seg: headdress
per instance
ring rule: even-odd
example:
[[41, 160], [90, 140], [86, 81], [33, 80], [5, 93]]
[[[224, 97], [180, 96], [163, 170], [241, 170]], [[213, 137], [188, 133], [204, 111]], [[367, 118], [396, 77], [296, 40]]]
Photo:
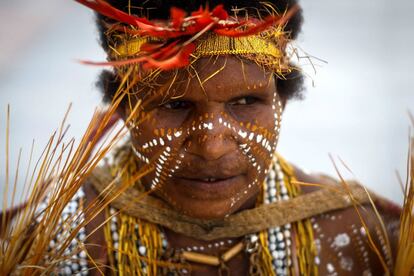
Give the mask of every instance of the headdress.
[[280, 75], [289, 70], [285, 50], [288, 38], [283, 28], [286, 23], [298, 10], [299, 6], [293, 6], [283, 15], [271, 14], [264, 19], [248, 17], [229, 16], [223, 5], [219, 5], [211, 10], [207, 7], [193, 12], [188, 16], [185, 11], [178, 8], [171, 8], [170, 21], [151, 21], [146, 18], [132, 15], [119, 10], [102, 0], [76, 0], [108, 18], [115, 20], [117, 22], [108, 26], [107, 37], [110, 49], [108, 62], [84, 62], [89, 64], [102, 65], [111, 65], [120, 68], [124, 65], [139, 64], [141, 69], [151, 69], [170, 70], [184, 67], [190, 64], [192, 59], [208, 56], [221, 55], [238, 55], [253, 61], [260, 65], [268, 68]]

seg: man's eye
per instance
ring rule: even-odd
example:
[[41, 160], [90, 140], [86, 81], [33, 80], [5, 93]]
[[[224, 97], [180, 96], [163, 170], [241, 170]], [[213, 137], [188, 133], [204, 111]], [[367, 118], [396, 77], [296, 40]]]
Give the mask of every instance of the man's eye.
[[258, 101], [259, 100], [255, 97], [249, 96], [245, 96], [247, 97], [244, 97], [234, 100], [229, 103], [231, 105], [249, 105], [254, 103]]
[[187, 108], [191, 107], [191, 103], [187, 101], [171, 101], [166, 103], [160, 106], [164, 107], [163, 108], [175, 110], [183, 109], [187, 109]]

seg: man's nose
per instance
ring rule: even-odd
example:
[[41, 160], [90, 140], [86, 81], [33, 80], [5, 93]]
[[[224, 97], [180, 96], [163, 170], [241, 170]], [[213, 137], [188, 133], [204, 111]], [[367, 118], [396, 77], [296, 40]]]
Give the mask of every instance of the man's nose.
[[190, 133], [186, 142], [186, 146], [187, 152], [198, 156], [208, 161], [218, 160], [219, 159], [238, 150], [238, 146], [233, 129], [229, 125], [230, 123], [225, 122], [220, 112], [216, 112], [214, 113], [207, 113], [199, 117], [199, 120], [195, 121], [190, 128]]

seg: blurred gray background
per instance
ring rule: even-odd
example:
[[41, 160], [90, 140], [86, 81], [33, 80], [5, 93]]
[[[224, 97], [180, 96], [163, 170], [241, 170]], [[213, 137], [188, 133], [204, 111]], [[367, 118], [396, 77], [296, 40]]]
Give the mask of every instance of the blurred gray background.
[[[312, 76], [308, 80], [305, 100], [290, 103], [285, 112], [279, 151], [284, 157], [298, 166], [313, 172], [322, 172], [336, 176], [329, 154], [342, 158], [354, 173], [356, 178], [373, 190], [400, 203], [403, 197], [394, 171], [399, 170], [405, 178], [409, 122], [407, 110], [414, 111], [414, 89], [411, 75], [412, 71], [414, 36], [414, 16], [414, 1], [408, 0], [387, 1], [383, 0], [354, 0], [348, 1], [308, 0], [302, 2], [305, 18], [304, 30], [298, 41], [298, 45], [311, 55], [326, 60], [328, 64], [318, 63], [316, 75], [308, 64], [304, 70]], [[71, 126], [70, 136], [80, 137], [101, 97], [94, 85], [100, 69], [77, 64], [76, 59], [104, 60], [104, 55], [98, 46], [94, 20], [91, 12], [73, 1], [63, 0], [0, 0], [0, 181], [2, 190], [4, 185], [5, 151], [5, 128], [7, 103], [11, 105], [11, 171], [14, 171], [18, 149], [23, 146], [23, 160], [27, 160], [32, 139], [36, 140], [35, 156], [39, 154], [53, 130], [57, 128], [70, 102], [74, 104], [69, 119]], [[345, 177], [353, 177], [342, 168]]]

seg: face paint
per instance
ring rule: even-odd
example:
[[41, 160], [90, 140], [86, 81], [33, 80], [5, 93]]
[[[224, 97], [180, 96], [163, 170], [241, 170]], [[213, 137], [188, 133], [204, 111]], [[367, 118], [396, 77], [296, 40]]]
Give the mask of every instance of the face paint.
[[[151, 165], [155, 171], [144, 179], [146, 189], [156, 189], [155, 193], [181, 212], [198, 217], [222, 217], [245, 207], [253, 202], [260, 190], [275, 151], [279, 134], [282, 106], [281, 100], [276, 92], [274, 81], [255, 64], [245, 65], [249, 77], [248, 84], [243, 83], [243, 73], [233, 69], [230, 65], [239, 61], [229, 61], [227, 67], [204, 85], [202, 90], [197, 83], [189, 86], [188, 92], [177, 102], [167, 103], [168, 108], [158, 106], [149, 112], [152, 119], [142, 123], [138, 129], [131, 129], [133, 149], [140, 163]], [[271, 85], [264, 85], [267, 81]]]

